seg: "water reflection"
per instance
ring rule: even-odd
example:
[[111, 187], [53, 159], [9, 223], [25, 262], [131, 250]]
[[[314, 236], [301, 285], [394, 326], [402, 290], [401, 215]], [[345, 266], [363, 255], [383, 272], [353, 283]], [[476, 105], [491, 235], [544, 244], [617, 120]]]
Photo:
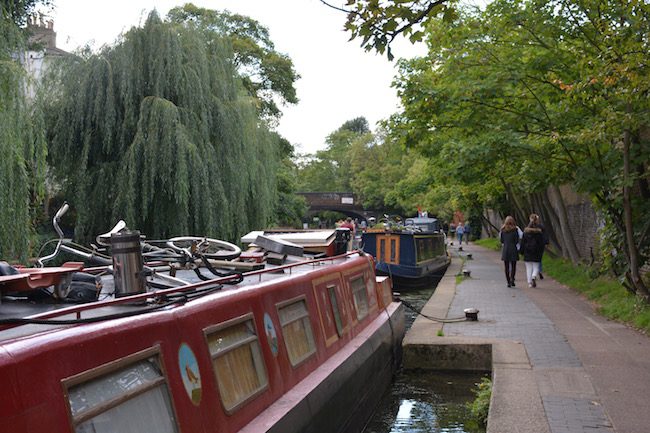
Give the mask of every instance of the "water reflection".
[[[394, 285], [393, 290], [394, 292], [399, 293], [399, 298], [405, 301], [409, 304], [413, 306], [415, 310], [420, 312], [434, 292], [441, 277], [435, 277], [435, 279], [429, 284], [420, 288], [401, 287], [397, 284]], [[417, 318], [417, 313], [406, 307], [405, 314], [405, 320], [406, 330], [410, 329], [413, 322]]]
[[363, 433], [481, 433], [485, 431], [480, 429], [472, 419], [466, 404], [474, 399], [474, 395], [471, 391], [480, 380], [481, 374], [444, 374], [421, 371], [407, 371], [400, 374], [397, 378], [391, 390], [385, 395], [373, 417]]
[[[383, 397], [378, 407], [363, 433], [484, 433], [484, 429], [480, 428], [472, 418], [466, 403], [473, 401], [475, 396], [472, 391], [480, 381], [482, 376], [478, 374], [454, 373], [437, 373], [410, 370], [400, 372], [391, 388]], [[437, 279], [431, 284], [419, 289], [394, 287], [394, 291], [399, 293], [401, 299], [413, 306], [415, 310], [420, 311], [434, 292], [439, 280]], [[406, 308], [406, 330], [410, 328], [418, 314]]]

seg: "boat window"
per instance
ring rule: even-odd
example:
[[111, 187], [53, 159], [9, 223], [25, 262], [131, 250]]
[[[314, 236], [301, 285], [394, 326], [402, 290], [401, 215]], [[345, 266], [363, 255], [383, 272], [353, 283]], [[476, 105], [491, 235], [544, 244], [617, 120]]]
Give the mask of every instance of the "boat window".
[[417, 252], [417, 257], [416, 261], [421, 262], [435, 258], [442, 255], [443, 256], [445, 255], [443, 237], [434, 235], [433, 236], [423, 237], [415, 237]]
[[343, 326], [340, 313], [336, 296], [336, 286], [328, 286], [327, 288], [333, 315], [334, 316], [337, 333], [339, 337], [343, 335]]
[[290, 361], [294, 367], [313, 354], [316, 350], [311, 326], [305, 300], [303, 299], [278, 308], [286, 348]]
[[395, 263], [397, 247], [396, 246], [396, 241], [395, 239], [391, 239], [390, 242], [390, 263]]
[[366, 286], [369, 301], [369, 305], [372, 307], [376, 306], [377, 302], [377, 294], [375, 286], [375, 280], [371, 278], [370, 279], [370, 275], [364, 274], [364, 278]]
[[364, 281], [362, 276], [351, 280], [351, 284], [353, 295], [354, 303], [357, 314], [357, 319], [360, 320], [367, 316], [368, 312], [368, 298], [367, 289]]
[[265, 389], [268, 383], [266, 371], [252, 317], [249, 315], [244, 318], [236, 319], [206, 331], [207, 340], [222, 402], [226, 411], [231, 411], [251, 397]]
[[386, 240], [385, 238], [381, 238], [380, 241], [379, 253], [378, 257], [380, 258], [380, 261], [386, 261], [385, 257], [386, 245]]
[[[141, 433], [154, 431], [164, 433], [177, 432], [175, 419], [165, 378], [161, 369], [158, 354], [128, 364], [111, 371], [97, 377], [101, 372], [94, 371], [82, 374], [81, 379], [77, 377], [65, 381], [72, 419], [76, 433]], [[94, 377], [81, 383], [77, 383], [85, 377]]]

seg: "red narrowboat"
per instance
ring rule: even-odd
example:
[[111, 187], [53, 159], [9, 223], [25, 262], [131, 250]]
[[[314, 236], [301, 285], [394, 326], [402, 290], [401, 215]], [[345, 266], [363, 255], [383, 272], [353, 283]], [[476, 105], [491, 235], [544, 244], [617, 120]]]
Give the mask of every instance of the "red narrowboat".
[[[402, 305], [393, 301], [389, 278], [376, 276], [372, 256], [357, 252], [342, 255], [243, 272], [236, 278], [226, 276], [172, 288], [138, 291], [79, 305], [41, 304], [6, 298], [0, 304], [0, 431], [9, 433], [62, 432], [130, 433], [329, 432], [360, 432], [400, 362], [404, 317]], [[8, 293], [8, 282], [27, 277], [0, 278], [0, 292]], [[104, 280], [103, 291], [110, 292], [111, 283]]]

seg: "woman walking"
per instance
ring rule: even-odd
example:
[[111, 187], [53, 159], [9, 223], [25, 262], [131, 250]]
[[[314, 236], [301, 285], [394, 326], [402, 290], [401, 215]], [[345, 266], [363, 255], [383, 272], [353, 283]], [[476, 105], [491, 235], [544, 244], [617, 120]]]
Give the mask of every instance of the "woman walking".
[[457, 238], [458, 238], [459, 246], [462, 246], [462, 242], [464, 233], [465, 233], [465, 229], [463, 224], [462, 222], [457, 226], [456, 230]]
[[545, 246], [545, 238], [542, 227], [539, 220], [539, 216], [535, 214], [531, 214], [529, 218], [529, 224], [524, 230], [523, 236], [521, 242], [521, 251], [523, 255], [526, 268], [527, 279], [529, 287], [536, 287], [536, 280], [539, 275], [539, 268]]
[[499, 234], [499, 238], [502, 246], [502, 251], [501, 258], [504, 263], [505, 270], [505, 274], [507, 281], [507, 286], [511, 287], [515, 285], [516, 264], [519, 258], [517, 244], [519, 243], [520, 239], [519, 231], [514, 219], [512, 216], [507, 216], [501, 229]]

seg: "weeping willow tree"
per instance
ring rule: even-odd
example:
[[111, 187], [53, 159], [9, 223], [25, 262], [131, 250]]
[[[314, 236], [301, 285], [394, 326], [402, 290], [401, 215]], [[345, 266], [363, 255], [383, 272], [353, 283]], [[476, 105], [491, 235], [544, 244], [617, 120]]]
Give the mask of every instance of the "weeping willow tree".
[[83, 240], [104, 231], [118, 219], [123, 218], [131, 228], [137, 228], [151, 237], [191, 234], [216, 236], [233, 241], [248, 229], [264, 227], [272, 217], [276, 191], [276, 172], [279, 138], [260, 121], [253, 103], [245, 91], [232, 64], [232, 54], [226, 45], [213, 40], [207, 43], [204, 34], [190, 27], [163, 22], [153, 11], [143, 27], [131, 29], [118, 43], [95, 54], [82, 55], [60, 68], [60, 85], [47, 122], [51, 145], [51, 162], [68, 199], [77, 211], [75, 234]]
[[18, 8], [20, 2], [0, 5], [0, 153], [0, 234], [0, 260], [23, 260], [30, 254], [34, 223], [34, 205], [43, 197], [46, 151], [42, 120], [26, 97], [26, 86], [27, 76], [20, 62], [21, 54], [25, 52], [25, 35], [19, 26], [19, 19], [26, 17], [26, 9], [17, 15], [18, 11], [10, 7]]

